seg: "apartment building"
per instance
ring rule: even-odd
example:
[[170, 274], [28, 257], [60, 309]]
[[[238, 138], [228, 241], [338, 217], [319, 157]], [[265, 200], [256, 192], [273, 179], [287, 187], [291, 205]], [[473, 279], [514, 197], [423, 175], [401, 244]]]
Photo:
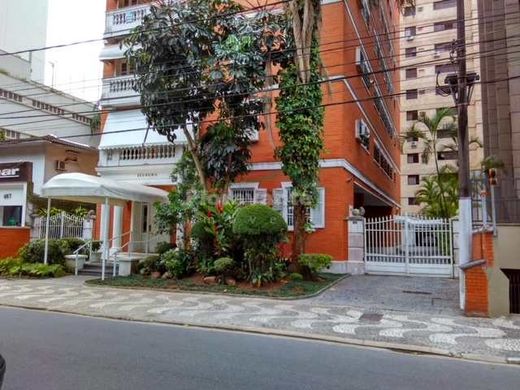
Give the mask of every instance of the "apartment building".
[[490, 54], [482, 58], [482, 86], [484, 149], [486, 156], [494, 156], [504, 163], [504, 169], [499, 170], [499, 178], [496, 192], [497, 222], [520, 222], [520, 81], [518, 77], [520, 73], [520, 53], [517, 48], [520, 43], [520, 5], [518, 1], [496, 0], [492, 2], [479, 0], [480, 37], [483, 50]]
[[[377, 6], [367, 0], [359, 1], [343, 1], [327, 0], [323, 5], [322, 45], [327, 48], [321, 55], [331, 82], [324, 86], [324, 103], [328, 105], [326, 109], [324, 130], [325, 144], [319, 177], [320, 200], [310, 214], [315, 231], [308, 239], [307, 251], [329, 253], [334, 257], [332, 272], [362, 272], [363, 263], [350, 258], [348, 247], [347, 219], [352, 208], [364, 207], [368, 216], [379, 216], [394, 213], [399, 209], [400, 166], [399, 132], [399, 99], [393, 96], [399, 89], [399, 73], [394, 69], [398, 66], [399, 40], [394, 38], [399, 28], [399, 12], [396, 0], [381, 0]], [[140, 100], [134, 89], [132, 69], [124, 58], [124, 48], [120, 47], [121, 39], [149, 13], [149, 2], [134, 0], [108, 0], [107, 5], [105, 38], [106, 44], [100, 56], [104, 66], [102, 105], [112, 111], [103, 118], [104, 130], [100, 144], [100, 157], [97, 171], [103, 177], [169, 189], [175, 188], [170, 175], [173, 166], [181, 156], [184, 140], [180, 133], [175, 146], [154, 131], [147, 132], [146, 120], [140, 110]], [[261, 131], [252, 148], [251, 172], [232, 185], [230, 197], [244, 203], [260, 202], [273, 205], [273, 199], [290, 227], [292, 226], [292, 208], [289, 201], [291, 182], [281, 171], [281, 163], [274, 158], [274, 146], [280, 144], [276, 128], [273, 132], [274, 141], [266, 131]], [[148, 205], [128, 201], [125, 207], [115, 206], [112, 215], [111, 237], [123, 237], [112, 241], [114, 246], [123, 245], [130, 239], [141, 243], [153, 236], [155, 240], [169, 239], [153, 233], [152, 223], [154, 211]]]
[[[401, 92], [401, 133], [405, 133], [420, 117], [425, 115], [431, 117], [441, 108], [453, 107], [456, 115], [455, 103], [452, 96], [446, 96], [438, 85], [443, 86], [446, 76], [457, 71], [457, 65], [451, 62], [453, 44], [457, 34], [457, 0], [415, 0], [415, 6], [406, 7], [401, 16]], [[422, 157], [425, 142], [416, 139], [403, 142], [401, 161], [401, 204], [404, 212], [413, 213], [420, 213], [421, 206], [417, 204], [415, 195], [424, 177], [435, 174], [434, 156], [430, 155], [426, 162]], [[480, 73], [479, 25], [476, 0], [465, 0], [465, 9], [467, 53], [467, 71]], [[468, 109], [470, 138], [477, 138], [482, 142], [482, 114], [481, 89], [478, 83], [474, 88], [471, 103]], [[454, 143], [448, 131], [442, 131], [442, 125], [438, 135], [439, 149], [437, 155], [440, 166], [447, 165], [457, 166], [457, 152], [450, 148]], [[472, 170], [479, 170], [484, 151], [474, 143], [470, 148], [470, 162]], [[425, 127], [417, 127], [427, 133]]]

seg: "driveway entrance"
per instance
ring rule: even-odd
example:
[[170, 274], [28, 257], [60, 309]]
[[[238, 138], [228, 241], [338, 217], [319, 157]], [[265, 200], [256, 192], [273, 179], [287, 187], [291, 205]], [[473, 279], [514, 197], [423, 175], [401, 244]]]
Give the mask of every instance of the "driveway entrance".
[[434, 314], [460, 314], [458, 303], [458, 279], [426, 277], [365, 275], [347, 276], [339, 283], [319, 296], [309, 299], [316, 303], [342, 305], [352, 307], [358, 307], [363, 311], [393, 310], [397, 311]]

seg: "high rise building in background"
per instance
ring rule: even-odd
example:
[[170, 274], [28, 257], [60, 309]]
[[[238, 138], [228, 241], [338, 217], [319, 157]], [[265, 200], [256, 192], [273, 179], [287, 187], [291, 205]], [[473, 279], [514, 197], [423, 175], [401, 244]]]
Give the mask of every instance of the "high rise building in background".
[[[5, 51], [10, 52], [25, 50], [29, 48], [38, 48], [45, 47], [47, 39], [48, 13], [48, 0], [0, 0], [0, 48]], [[37, 51], [33, 52], [20, 53], [19, 56], [30, 64], [30, 79], [42, 83], [44, 82], [46, 62], [45, 55], [45, 51]]]
[[516, 0], [478, 0], [479, 11], [481, 50], [491, 54], [482, 58], [481, 64], [484, 149], [486, 156], [493, 156], [504, 163], [504, 168], [498, 171], [499, 177], [496, 189], [496, 198], [495, 202], [498, 222], [520, 222], [520, 48], [520, 3]]
[[[321, 55], [331, 81], [324, 90], [324, 103], [331, 105], [326, 108], [324, 129], [325, 145], [319, 178], [320, 182], [320, 199], [318, 205], [309, 213], [316, 231], [308, 239], [307, 248], [309, 252], [328, 253], [334, 257], [332, 272], [361, 272], [364, 264], [360, 254], [348, 251], [347, 219], [352, 208], [364, 207], [367, 216], [381, 216], [395, 213], [399, 208], [400, 151], [399, 146], [399, 100], [395, 95], [399, 90], [399, 75], [396, 69], [399, 65], [399, 12], [396, 0], [380, 1], [378, 6], [369, 1], [332, 1], [323, 2], [323, 20], [321, 42], [326, 48]], [[134, 90], [134, 76], [131, 67], [124, 57], [124, 49], [120, 45], [122, 38], [150, 12], [150, 2], [135, 0], [109, 0], [107, 4], [105, 40], [106, 44], [101, 56], [104, 66], [102, 107], [111, 111], [103, 117], [104, 129], [100, 144], [99, 174], [103, 177], [170, 189], [174, 187], [170, 175], [173, 166], [181, 156], [185, 140], [180, 135], [175, 146], [153, 130], [147, 131], [147, 122], [140, 109], [140, 97]], [[267, 131], [260, 131], [252, 147], [252, 165], [250, 173], [231, 186], [230, 197], [243, 203], [276, 203], [290, 228], [292, 224], [292, 208], [289, 202], [291, 183], [281, 170], [281, 163], [274, 158], [274, 145], [280, 145], [276, 129], [271, 140]], [[169, 240], [171, 237], [153, 234], [150, 230], [153, 212], [148, 205], [137, 202], [127, 202], [126, 207], [116, 207], [113, 215], [112, 236], [123, 238], [112, 241], [114, 248], [126, 244], [131, 230], [134, 250], [140, 250], [152, 235], [155, 240]], [[248, 2], [246, 8], [262, 2]]]
[[[446, 76], [457, 72], [458, 64], [451, 62], [453, 43], [457, 35], [457, 0], [415, 0], [415, 6], [406, 7], [401, 17], [401, 92], [401, 133], [405, 132], [423, 115], [433, 117], [438, 109], [452, 107], [456, 115], [455, 103], [452, 96], [445, 96], [442, 89], [437, 88], [437, 84], [443, 86]], [[427, 160], [422, 158], [425, 145], [422, 140], [414, 139], [403, 143], [401, 162], [401, 203], [404, 212], [416, 213], [420, 211], [421, 206], [417, 204], [415, 195], [419, 188], [423, 178], [436, 173], [434, 156], [430, 154]], [[468, 72], [480, 72], [479, 26], [477, 8], [477, 0], [465, 0], [466, 23], [467, 63]], [[480, 85], [474, 87], [471, 103], [468, 109], [468, 129], [470, 138], [477, 138], [482, 142], [482, 109]], [[450, 132], [438, 131], [439, 147], [437, 155], [440, 166], [447, 165], [457, 166], [458, 152], [449, 147], [454, 144]], [[483, 157], [483, 149], [475, 143], [470, 147], [470, 162], [472, 170], [478, 171]], [[420, 124], [417, 129], [426, 130]]]

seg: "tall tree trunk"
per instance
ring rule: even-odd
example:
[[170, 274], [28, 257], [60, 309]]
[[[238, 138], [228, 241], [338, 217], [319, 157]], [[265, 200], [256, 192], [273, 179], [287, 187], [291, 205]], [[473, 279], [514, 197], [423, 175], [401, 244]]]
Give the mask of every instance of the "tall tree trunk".
[[293, 218], [294, 236], [292, 244], [292, 255], [293, 261], [298, 262], [299, 260], [299, 256], [305, 252], [305, 245], [306, 233], [305, 226], [307, 222], [306, 208], [307, 207], [299, 203], [296, 203], [293, 208], [294, 212]]
[[188, 147], [189, 149], [199, 177], [199, 179], [203, 189], [208, 193], [208, 183], [207, 183], [202, 163], [200, 159], [195, 141], [186, 126], [181, 127], [187, 140]]

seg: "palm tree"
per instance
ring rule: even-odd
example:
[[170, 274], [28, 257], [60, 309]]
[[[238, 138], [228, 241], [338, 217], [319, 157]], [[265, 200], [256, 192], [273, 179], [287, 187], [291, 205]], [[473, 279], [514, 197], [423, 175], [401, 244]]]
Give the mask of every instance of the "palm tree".
[[[457, 127], [454, 113], [452, 108], [443, 108], [436, 111], [436, 114], [432, 117], [425, 115], [420, 117], [402, 136], [404, 142], [414, 139], [422, 140], [424, 148], [421, 154], [422, 161], [428, 163], [431, 156], [433, 156], [435, 167], [437, 184], [439, 191], [440, 211], [443, 215], [447, 214], [447, 209], [444, 185], [442, 180], [438, 157], [438, 152], [447, 149], [456, 150], [457, 145], [456, 141]], [[452, 140], [453, 145], [443, 145], [439, 143], [439, 131], [448, 132]]]
[[[431, 117], [425, 115], [420, 117], [402, 136], [403, 143], [413, 139], [417, 139], [423, 142], [424, 148], [421, 154], [421, 159], [427, 164], [432, 156], [434, 160], [436, 174], [433, 180], [436, 180], [439, 192], [439, 203], [440, 201], [439, 215], [450, 215], [451, 204], [448, 198], [452, 192], [447, 186], [452, 184], [451, 181], [457, 171], [457, 167], [451, 166], [440, 166], [437, 153], [445, 151], [458, 152], [458, 137], [456, 117], [453, 108], [443, 108], [437, 110], [435, 115]], [[470, 145], [482, 146], [480, 141], [475, 137], [470, 138]], [[440, 142], [440, 138], [447, 138], [451, 139], [451, 143]], [[448, 137], [439, 137], [440, 132], [448, 135]], [[450, 171], [448, 176], [446, 170]]]
[[[442, 180], [439, 181], [435, 175], [424, 178], [420, 188], [416, 193], [416, 200], [421, 204], [425, 204], [422, 212], [426, 215], [432, 217], [450, 218], [455, 216], [458, 211], [458, 180], [456, 171], [451, 166], [445, 166], [440, 168]], [[441, 190], [439, 183], [442, 183], [443, 189]]]

